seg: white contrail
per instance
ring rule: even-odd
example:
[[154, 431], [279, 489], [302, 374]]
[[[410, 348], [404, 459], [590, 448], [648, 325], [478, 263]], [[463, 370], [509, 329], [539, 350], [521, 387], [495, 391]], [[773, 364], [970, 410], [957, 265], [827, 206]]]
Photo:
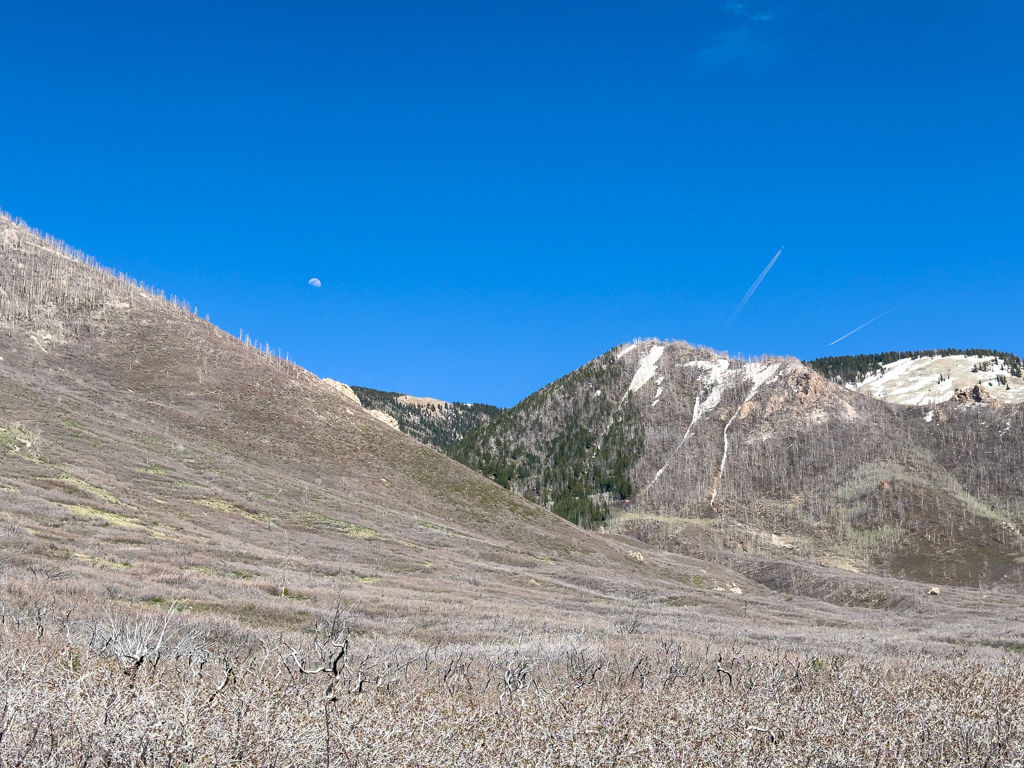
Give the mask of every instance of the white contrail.
[[775, 255], [750, 288], [730, 317], [728, 322], [731, 322], [739, 313], [754, 293], [760, 284], [772, 267], [782, 253], [783, 246]]
[[831, 346], [847, 338], [862, 329], [893, 311], [898, 307], [894, 307], [872, 319], [844, 335], [829, 344]]

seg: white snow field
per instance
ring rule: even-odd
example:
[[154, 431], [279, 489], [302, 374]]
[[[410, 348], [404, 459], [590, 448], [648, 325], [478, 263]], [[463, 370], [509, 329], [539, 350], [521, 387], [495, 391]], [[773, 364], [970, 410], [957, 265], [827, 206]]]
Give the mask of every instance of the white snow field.
[[[751, 387], [744, 401], [748, 402], [754, 397], [761, 386], [778, 373], [780, 367], [778, 363], [769, 364], [760, 362], [751, 362], [730, 370], [730, 361], [727, 357], [712, 361], [698, 360], [676, 365], [676, 367], [698, 369], [707, 395], [702, 401], [698, 394], [694, 404], [693, 414], [690, 423], [676, 447], [669, 454], [667, 460], [644, 490], [644, 494], [649, 493], [662, 475], [675, 459], [676, 455], [691, 435], [695, 425], [719, 405], [722, 393], [726, 386], [741, 381], [748, 382]], [[728, 446], [728, 428], [741, 410], [737, 409], [726, 425], [723, 433], [725, 442], [719, 473], [713, 484], [711, 502], [713, 504], [717, 491], [717, 483], [725, 469]]]
[[648, 353], [641, 358], [639, 365], [627, 390], [627, 394], [638, 390], [651, 380], [657, 371], [657, 363], [660, 359], [666, 347], [658, 345], [653, 345]]
[[[919, 406], [937, 404], [952, 399], [957, 389], [969, 389], [978, 384], [997, 401], [1010, 404], [1024, 401], [1024, 380], [1011, 376], [1008, 365], [1000, 358], [958, 355], [946, 357], [905, 358], [883, 366], [883, 371], [867, 377], [860, 383], [845, 385], [850, 389], [893, 403]], [[1006, 377], [1007, 384], [997, 381], [997, 376]], [[989, 370], [980, 370], [985, 365]]]

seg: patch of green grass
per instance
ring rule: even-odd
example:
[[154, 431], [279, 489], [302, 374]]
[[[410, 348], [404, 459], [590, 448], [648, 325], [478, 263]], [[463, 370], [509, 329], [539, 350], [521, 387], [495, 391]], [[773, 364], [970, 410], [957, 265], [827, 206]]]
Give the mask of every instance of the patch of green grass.
[[98, 446], [102, 445], [102, 440], [93, 432], [75, 420], [70, 418], [65, 418], [63, 421], [64, 426], [68, 428], [74, 438], [90, 443], [91, 445]]
[[93, 566], [115, 570], [124, 570], [131, 567], [131, 563], [126, 561], [120, 563], [93, 556], [80, 553], [71, 553], [74, 558], [77, 558]]
[[359, 526], [349, 523], [339, 522], [341, 532], [350, 537], [362, 539], [369, 539], [377, 536], [376, 532], [370, 529]]
[[87, 518], [99, 520], [111, 525], [126, 528], [134, 528], [136, 529], [145, 527], [140, 522], [132, 518], [98, 509], [87, 505], [75, 504], [61, 504], [64, 508], [76, 515]]
[[254, 572], [239, 569], [233, 570], [203, 566], [182, 566], [181, 570], [199, 573], [206, 575], [243, 580], [248, 580], [258, 575]]
[[203, 506], [216, 511], [239, 515], [247, 519], [258, 522], [271, 522], [275, 519], [272, 515], [260, 514], [250, 512], [234, 504], [222, 499], [208, 497], [193, 501], [198, 505]]
[[156, 476], [163, 477], [168, 475], [170, 471], [169, 469], [158, 465], [147, 467], [135, 467], [136, 471]]
[[17, 442], [13, 428], [10, 428], [0, 425], [0, 446], [3, 446], [13, 450], [17, 448]]
[[116, 505], [122, 505], [122, 502], [109, 492], [69, 473], [63, 472], [57, 475], [57, 480], [76, 487], [102, 499], [108, 503]]
[[204, 498], [195, 500], [195, 503], [213, 510], [244, 515], [246, 514], [245, 510], [225, 500], [213, 498]]
[[334, 519], [308, 510], [303, 510], [302, 521], [311, 528], [323, 527], [350, 537], [362, 539], [368, 539], [378, 536], [376, 532], [367, 528], [343, 521]]
[[876, 556], [893, 550], [906, 535], [906, 530], [889, 525], [885, 525], [877, 528], [865, 529], [849, 529], [847, 540], [836, 548], [837, 554], [855, 560], [869, 556]]
[[668, 606], [680, 607], [704, 605], [704, 601], [692, 596], [674, 596], [665, 599], [663, 603]]
[[0, 423], [0, 447], [17, 455], [26, 460], [39, 464], [47, 464], [34, 455], [34, 446], [38, 438], [22, 428], [18, 423], [4, 425]]

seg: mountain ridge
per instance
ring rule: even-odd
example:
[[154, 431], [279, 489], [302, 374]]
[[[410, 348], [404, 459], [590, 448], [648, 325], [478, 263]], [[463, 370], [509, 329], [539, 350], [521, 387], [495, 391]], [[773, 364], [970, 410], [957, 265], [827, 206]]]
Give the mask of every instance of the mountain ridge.
[[[1021, 579], [1021, 489], [1024, 484], [1021, 407], [1009, 405], [1004, 423], [991, 424], [976, 402], [949, 401], [927, 408], [894, 404], [844, 388], [795, 358], [736, 359], [688, 343], [647, 340], [619, 346], [546, 387], [470, 435], [450, 452], [455, 458], [577, 523], [614, 530], [701, 556], [729, 550], [808, 559], [869, 572], [893, 572], [920, 579], [972, 584]], [[955, 513], [965, 522], [944, 533], [943, 522]], [[621, 482], [608, 483], [611, 466], [617, 467]]]
[[353, 385], [350, 389], [364, 408], [386, 414], [394, 419], [396, 428], [425, 443], [445, 451], [460, 441], [470, 432], [488, 423], [504, 409], [495, 406], [480, 404], [451, 403], [435, 398], [413, 396], [397, 392], [379, 390]]
[[972, 348], [965, 349], [953, 348], [896, 352], [873, 353], [817, 358], [806, 363], [827, 378], [842, 384], [860, 383], [868, 376], [882, 372], [886, 365], [908, 359], [912, 360], [924, 357], [949, 357], [996, 358], [1004, 362], [1010, 375], [1020, 378], [1024, 375], [1024, 362], [1015, 354], [992, 349]]
[[[77, 591], [131, 604], [180, 604], [233, 617], [256, 626], [300, 627], [309, 615], [341, 602], [366, 604], [359, 621], [377, 629], [400, 618], [409, 634], [429, 636], [439, 597], [483, 615], [497, 602], [526, 606], [550, 593], [574, 606], [597, 600], [625, 601], [636, 589], [654, 595], [706, 594], [713, 584], [755, 585], [734, 570], [649, 549], [637, 541], [591, 534], [524, 500], [368, 414], [334, 384], [214, 327], [181, 301], [169, 301], [0, 216], [0, 512], [0, 566], [8, 578], [73, 580]], [[685, 587], [699, 575], [704, 586]], [[644, 552], [643, 564], [630, 554]]]
[[[724, 566], [720, 582], [759, 570], [742, 558], [782, 560], [972, 586], [1018, 583], [1021, 576], [1021, 407], [1009, 406], [994, 423], [985, 404], [948, 402], [931, 408], [893, 405], [841, 387], [794, 358], [737, 359], [683, 342], [639, 341], [617, 347], [489, 419], [447, 449], [474, 473], [373, 418], [338, 386], [213, 327], [186, 305], [115, 274], [8, 219], [0, 219], [0, 322], [9, 334], [0, 365], [7, 390], [2, 419], [11, 513], [23, 551], [12, 563], [50, 556], [45, 541], [67, 540], [56, 549], [68, 563], [105, 570], [148, 547], [159, 560], [171, 540], [199, 567], [269, 579], [271, 570], [246, 567], [247, 558], [280, 561], [278, 534], [309, 542], [310, 549], [349, 559], [364, 574], [383, 554], [401, 570], [435, 569], [440, 559], [461, 574], [476, 566], [435, 538], [473, 541], [477, 557], [527, 564], [537, 551], [600, 551], [621, 564], [630, 541], [556, 525], [557, 515], [610, 535]], [[259, 545], [233, 560], [197, 545], [239, 526]], [[437, 412], [439, 402], [386, 393], [399, 406]], [[573, 554], [549, 567], [566, 573], [598, 567]], [[658, 567], [695, 569], [693, 562], [668, 560]], [[415, 567], [417, 546], [436, 554]], [[327, 530], [339, 537], [328, 546], [316, 538]], [[132, 590], [131, 581], [119, 576], [120, 589]], [[508, 495], [485, 477], [518, 492]]]

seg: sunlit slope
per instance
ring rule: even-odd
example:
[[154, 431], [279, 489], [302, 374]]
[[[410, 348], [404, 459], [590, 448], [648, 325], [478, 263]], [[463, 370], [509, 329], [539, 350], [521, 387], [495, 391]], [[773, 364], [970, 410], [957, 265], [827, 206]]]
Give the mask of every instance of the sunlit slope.
[[[908, 405], [931, 405], [949, 401], [961, 393], [974, 400], [989, 397], [1003, 404], [1016, 404], [1024, 402], [1024, 380], [1014, 374], [1005, 361], [997, 357], [970, 355], [907, 358], [885, 365], [883, 370], [865, 377], [862, 381], [846, 385], [859, 392], [891, 402]], [[981, 394], [975, 396], [971, 391], [977, 386]]]
[[347, 593], [368, 595], [395, 612], [452, 600], [533, 601], [542, 593], [550, 610], [584, 596], [625, 594], [637, 588], [676, 594], [698, 572], [705, 592], [741, 578], [721, 568], [669, 556], [630, 557], [637, 544], [585, 532], [380, 422], [308, 372], [260, 352], [198, 318], [188, 309], [75, 259], [23, 228], [0, 220], [3, 336], [0, 342], [0, 501], [5, 528], [0, 544], [6, 564], [55, 578], [72, 569], [132, 599], [180, 599], [278, 621], [296, 615], [304, 601], [325, 601]]
[[893, 352], [820, 358], [807, 363], [826, 378], [867, 395], [902, 405], [932, 405], [952, 400], [963, 402], [993, 401], [1004, 404], [1024, 403], [1024, 363], [1016, 354], [984, 349], [943, 349], [911, 352]]
[[854, 569], [947, 583], [1015, 583], [1020, 580], [1024, 431], [1021, 408], [988, 401], [951, 402], [937, 407], [903, 407], [848, 390], [792, 358], [741, 360], [684, 343], [653, 340], [621, 346], [544, 388], [466, 438], [452, 455], [518, 492], [581, 524], [626, 532], [651, 543], [701, 556], [730, 551], [768, 557], [799, 558]]

